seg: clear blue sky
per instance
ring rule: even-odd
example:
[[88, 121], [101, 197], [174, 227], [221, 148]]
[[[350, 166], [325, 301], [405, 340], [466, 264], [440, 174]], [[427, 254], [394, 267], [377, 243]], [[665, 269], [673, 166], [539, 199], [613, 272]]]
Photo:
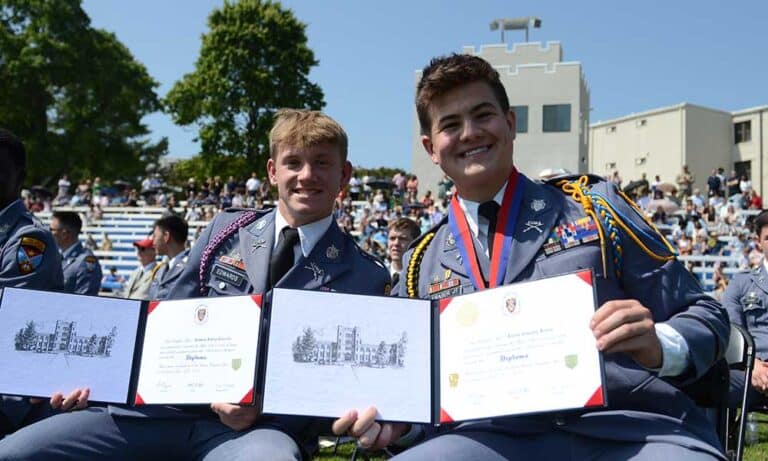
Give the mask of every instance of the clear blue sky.
[[[325, 91], [326, 112], [341, 122], [350, 136], [350, 158], [355, 165], [410, 168], [413, 113], [414, 72], [435, 56], [461, 50], [461, 46], [500, 43], [499, 33], [488, 30], [491, 19], [503, 17], [538, 16], [543, 20], [542, 29], [531, 30], [530, 41], [561, 41], [566, 61], [581, 61], [591, 91], [592, 123], [683, 101], [729, 111], [768, 104], [768, 61], [766, 57], [768, 2], [757, 0], [730, 2], [713, 0], [573, 1], [492, 0], [437, 1], [298, 0], [281, 2], [307, 25], [308, 42], [319, 62], [309, 77]], [[164, 96], [178, 78], [193, 70], [209, 13], [223, 2], [208, 0], [84, 0], [84, 7], [94, 26], [114, 32], [159, 83], [159, 95]], [[177, 127], [167, 115], [157, 114], [146, 118], [154, 137], [169, 136], [171, 157], [188, 157], [197, 153], [194, 127]], [[524, 41], [523, 31], [508, 31], [507, 42]]]

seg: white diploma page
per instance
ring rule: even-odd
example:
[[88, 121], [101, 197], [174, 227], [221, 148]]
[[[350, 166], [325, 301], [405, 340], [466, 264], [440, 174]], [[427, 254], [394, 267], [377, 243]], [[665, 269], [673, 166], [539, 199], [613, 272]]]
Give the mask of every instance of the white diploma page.
[[461, 421], [507, 415], [556, 411], [604, 405], [601, 359], [589, 323], [596, 308], [591, 271], [576, 273], [486, 290], [441, 301], [440, 310], [440, 422]]
[[75, 388], [90, 387], [90, 401], [128, 404], [132, 368], [142, 303], [137, 300], [78, 295], [12, 288], [4, 288], [0, 303], [0, 394], [47, 397], [56, 392], [67, 393]]
[[374, 405], [379, 412], [378, 419], [392, 421], [430, 422], [432, 413], [431, 392], [431, 303], [426, 300], [405, 299], [298, 290], [274, 289], [269, 325], [263, 409], [264, 413], [338, 418], [354, 408], [360, 412]]
[[261, 309], [261, 295], [248, 296], [204, 298], [154, 302], [150, 304], [143, 346], [135, 404], [204, 404], [215, 402], [254, 404], [254, 388]]

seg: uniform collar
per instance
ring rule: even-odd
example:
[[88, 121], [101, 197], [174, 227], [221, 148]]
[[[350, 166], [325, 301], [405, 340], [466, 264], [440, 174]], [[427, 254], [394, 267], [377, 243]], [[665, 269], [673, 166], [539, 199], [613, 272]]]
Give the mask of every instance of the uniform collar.
[[66, 249], [62, 250], [61, 254], [63, 259], [66, 259], [72, 256], [73, 256], [73, 254], [78, 252], [81, 247], [80, 241], [76, 241]]
[[169, 269], [175, 267], [178, 263], [181, 260], [186, 256], [187, 252], [186, 248], [180, 252], [172, 258], [169, 259], [168, 263], [168, 267]]
[[[301, 252], [305, 258], [309, 256], [315, 246], [325, 234], [329, 228], [334, 216], [331, 214], [324, 218], [314, 222], [298, 227], [298, 231], [300, 239]], [[275, 235], [273, 249], [277, 246], [280, 231], [285, 227], [289, 227], [288, 223], [281, 214], [278, 208], [276, 209], [275, 216]]]
[[145, 266], [143, 266], [143, 272], [149, 272], [154, 268], [157, 263], [157, 261], [153, 261], [151, 262]]
[[[456, 196], [458, 197], [459, 204], [467, 220], [468, 225], [472, 233], [476, 238], [479, 234], [480, 224], [478, 213], [481, 203], [464, 199], [460, 196]], [[501, 205], [508, 182], [505, 182], [500, 189], [495, 195], [493, 199], [497, 204]], [[482, 226], [484, 231], [487, 231], [488, 222], [483, 218]]]

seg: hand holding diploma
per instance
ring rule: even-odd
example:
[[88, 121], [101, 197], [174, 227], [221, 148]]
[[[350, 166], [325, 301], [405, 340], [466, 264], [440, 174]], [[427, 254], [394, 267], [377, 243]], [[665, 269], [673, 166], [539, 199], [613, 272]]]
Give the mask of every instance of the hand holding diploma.
[[382, 449], [397, 441], [402, 435], [408, 431], [410, 425], [403, 423], [382, 423], [376, 422], [376, 417], [378, 413], [377, 409], [372, 406], [365, 410], [362, 414], [358, 414], [357, 410], [351, 410], [333, 423], [332, 428], [335, 435], [342, 435], [347, 434], [358, 439], [359, 444], [364, 448], [371, 448], [375, 450]]
[[253, 407], [236, 405], [218, 402], [211, 404], [211, 408], [219, 417], [222, 423], [236, 431], [242, 431], [251, 427], [262, 417], [257, 408]]
[[661, 367], [663, 359], [661, 346], [655, 331], [654, 322], [650, 311], [636, 300], [613, 300], [605, 303], [596, 311], [592, 318], [590, 325], [596, 339], [598, 350], [606, 353], [625, 352], [636, 362], [646, 368], [653, 369]]

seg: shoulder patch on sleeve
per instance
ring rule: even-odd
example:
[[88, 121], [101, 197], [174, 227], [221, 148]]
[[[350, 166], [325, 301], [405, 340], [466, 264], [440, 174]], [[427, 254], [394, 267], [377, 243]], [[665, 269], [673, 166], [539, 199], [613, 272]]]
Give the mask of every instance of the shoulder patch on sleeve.
[[85, 259], [86, 268], [87, 272], [93, 272], [95, 269], [98, 262], [95, 256], [86, 256]]
[[26, 275], [32, 272], [39, 267], [43, 260], [46, 247], [46, 243], [36, 237], [28, 236], [22, 236], [16, 259], [19, 270], [22, 275]]

